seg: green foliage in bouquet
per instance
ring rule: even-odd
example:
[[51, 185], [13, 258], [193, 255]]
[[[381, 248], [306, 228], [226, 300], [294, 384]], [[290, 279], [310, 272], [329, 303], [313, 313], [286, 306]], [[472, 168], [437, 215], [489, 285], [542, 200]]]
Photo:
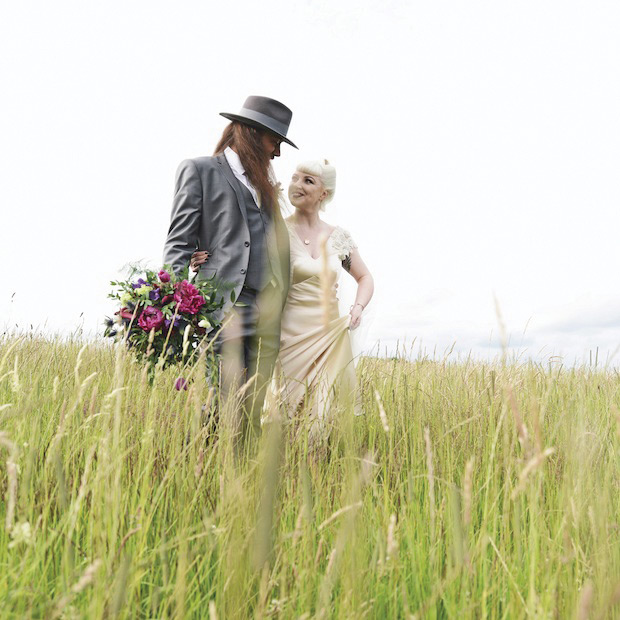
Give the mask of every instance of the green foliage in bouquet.
[[224, 304], [222, 293], [212, 279], [189, 281], [187, 268], [176, 276], [168, 265], [158, 272], [133, 266], [127, 280], [110, 282], [115, 289], [107, 296], [118, 301], [120, 306], [113, 319], [107, 317], [104, 335], [126, 343], [140, 361], [149, 365], [152, 371], [158, 365], [163, 368], [173, 364], [195, 362], [198, 358], [198, 348], [210, 332], [221, 327], [217, 312]]

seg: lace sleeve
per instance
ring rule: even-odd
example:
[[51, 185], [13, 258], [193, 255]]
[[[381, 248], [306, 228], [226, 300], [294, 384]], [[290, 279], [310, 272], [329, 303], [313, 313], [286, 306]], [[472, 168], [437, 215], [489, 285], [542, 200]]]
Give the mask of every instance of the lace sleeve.
[[351, 262], [350, 255], [352, 250], [357, 248], [357, 246], [353, 240], [349, 232], [337, 226], [332, 235], [332, 245], [344, 267], [348, 271], [350, 270]]

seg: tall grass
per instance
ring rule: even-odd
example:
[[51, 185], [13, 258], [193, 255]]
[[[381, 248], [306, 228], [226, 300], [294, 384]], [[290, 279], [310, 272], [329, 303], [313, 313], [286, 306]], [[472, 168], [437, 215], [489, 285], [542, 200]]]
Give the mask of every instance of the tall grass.
[[358, 368], [364, 415], [355, 418], [347, 408], [337, 414], [328, 449], [310, 450], [303, 425], [268, 424], [257, 452], [240, 457], [223, 423], [216, 434], [201, 409], [211, 396], [205, 381], [194, 381], [188, 391], [174, 390], [175, 371], [160, 372], [153, 384], [121, 349], [25, 337], [0, 341], [0, 617], [244, 618], [249, 617], [311, 618], [619, 618], [620, 584], [620, 378], [616, 372], [587, 367], [566, 369], [558, 365], [364, 359]]

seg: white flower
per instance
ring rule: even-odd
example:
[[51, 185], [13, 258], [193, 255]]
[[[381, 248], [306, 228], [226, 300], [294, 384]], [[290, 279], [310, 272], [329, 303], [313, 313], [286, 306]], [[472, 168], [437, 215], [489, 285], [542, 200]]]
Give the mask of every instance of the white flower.
[[12, 528], [11, 532], [11, 536], [12, 540], [7, 547], [12, 548], [22, 543], [29, 544], [33, 543], [32, 542], [32, 532], [31, 528], [30, 523], [26, 521], [16, 525]]
[[198, 324], [199, 327], [204, 328], [211, 327], [211, 324], [208, 319], [202, 319]]

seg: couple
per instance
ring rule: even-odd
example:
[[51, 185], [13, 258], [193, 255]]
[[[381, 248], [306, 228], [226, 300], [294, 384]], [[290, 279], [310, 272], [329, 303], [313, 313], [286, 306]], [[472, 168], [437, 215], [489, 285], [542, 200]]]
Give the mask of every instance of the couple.
[[[295, 213], [285, 221], [280, 210], [278, 189], [270, 161], [280, 155], [281, 141], [297, 148], [287, 136], [292, 110], [272, 98], [249, 96], [239, 114], [221, 114], [232, 122], [226, 127], [212, 157], [201, 157], [182, 162], [177, 172], [171, 220], [164, 251], [164, 262], [180, 272], [190, 261], [199, 278], [214, 278], [234, 288], [224, 307], [225, 326], [212, 344], [221, 359], [220, 381], [230, 386], [236, 377], [254, 378], [238, 424], [243, 437], [260, 434], [260, 418], [268, 388], [274, 394], [271, 378], [277, 365], [277, 376], [283, 378], [282, 395], [291, 415], [307, 398], [315, 435], [323, 430], [335, 381], [353, 391], [355, 381], [348, 328], [356, 328], [373, 293], [373, 280], [347, 231], [321, 221], [319, 213], [335, 194], [335, 169], [325, 161], [301, 164], [294, 173], [287, 192]], [[358, 283], [357, 296], [348, 316], [339, 317], [336, 290], [338, 274], [343, 267]]]

